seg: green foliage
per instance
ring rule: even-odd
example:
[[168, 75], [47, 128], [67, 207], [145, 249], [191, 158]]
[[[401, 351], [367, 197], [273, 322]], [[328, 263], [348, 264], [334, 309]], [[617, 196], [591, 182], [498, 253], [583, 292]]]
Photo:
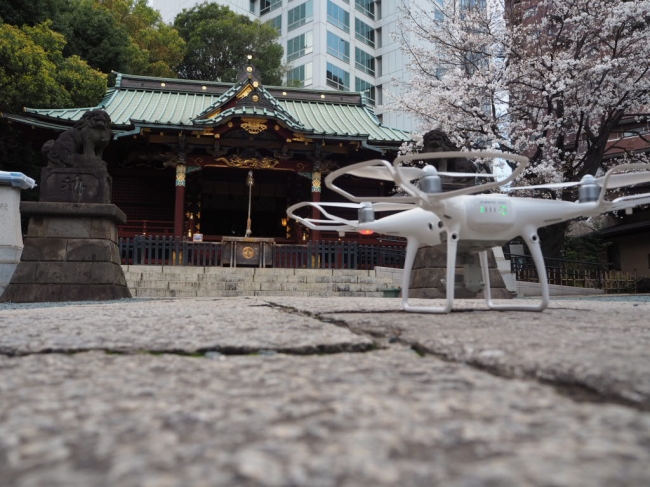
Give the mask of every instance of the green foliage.
[[612, 244], [597, 236], [585, 236], [577, 237], [567, 236], [564, 240], [562, 255], [564, 259], [583, 262], [600, 263], [607, 263], [607, 248]]
[[79, 0], [74, 2], [72, 8], [60, 16], [55, 27], [58, 31], [63, 33], [68, 41], [65, 51], [65, 55], [77, 55], [87, 61], [90, 66], [105, 73], [109, 73], [113, 70], [120, 70], [127, 61], [130, 42], [128, 34], [125, 28], [119, 25], [113, 14], [106, 9], [96, 7], [93, 0]]
[[231, 11], [228, 7], [206, 2], [189, 10], [185, 9], [175, 18], [174, 25], [183, 39], [187, 42], [185, 57], [179, 67], [179, 76], [183, 78], [231, 82], [236, 81], [238, 72], [247, 61], [247, 55], [253, 55], [253, 63], [263, 77], [262, 81], [269, 85], [281, 85], [283, 69], [281, 63], [283, 49], [277, 42], [279, 35], [275, 28]]
[[67, 9], [70, 0], [0, 0], [0, 19], [5, 23], [17, 26], [27, 25], [32, 26], [57, 17], [59, 13]]
[[125, 30], [128, 35], [131, 44], [127, 51], [127, 56], [124, 64], [119, 70], [133, 74], [169, 77], [176, 77], [176, 69], [183, 57], [185, 47], [185, 43], [176, 30], [163, 22], [162, 18], [159, 12], [148, 6], [147, 0], [94, 0], [95, 6], [109, 11], [114, 17], [118, 25]]
[[175, 29], [164, 23], [159, 13], [147, 5], [147, 0], [77, 0], [71, 4], [71, 8], [58, 16], [57, 29], [64, 33], [69, 42], [66, 49], [66, 54], [77, 54], [91, 65], [105, 73], [113, 71], [127, 72], [131, 74], [176, 77], [176, 68], [182, 58], [185, 44]]
[[15, 113], [22, 111], [22, 107], [28, 105], [35, 108], [45, 107], [52, 108], [95, 105], [106, 91], [106, 76], [91, 68], [83, 61], [77, 57], [64, 57], [65, 40], [62, 35], [50, 29], [50, 22], [46, 22], [33, 27], [26, 26], [20, 28], [6, 24], [0, 24], [0, 110]]
[[175, 78], [177, 74], [177, 67], [182, 61], [185, 48], [185, 43], [176, 30], [160, 21], [159, 25], [140, 30], [133, 38], [135, 42], [130, 51], [129, 59], [123, 71], [133, 74]]
[[[35, 108], [55, 108], [91, 106], [96, 105], [106, 91], [106, 76], [90, 67], [77, 56], [65, 57], [63, 51], [66, 43], [64, 36], [50, 29], [51, 22], [44, 22], [33, 27], [25, 26], [21, 28], [6, 24], [0, 24], [0, 111], [12, 113], [20, 113], [25, 105]], [[37, 180], [43, 160], [39, 153], [25, 143], [25, 139], [17, 127], [2, 121], [0, 125], [0, 170], [20, 171]], [[34, 198], [38, 191], [26, 191], [23, 195], [24, 199]]]

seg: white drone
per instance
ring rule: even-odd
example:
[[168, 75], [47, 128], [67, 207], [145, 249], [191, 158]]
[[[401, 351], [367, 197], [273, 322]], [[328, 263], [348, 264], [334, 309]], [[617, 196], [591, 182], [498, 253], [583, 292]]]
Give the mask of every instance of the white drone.
[[[325, 179], [327, 187], [347, 198], [351, 203], [304, 202], [288, 207], [287, 214], [313, 230], [346, 232], [375, 233], [405, 237], [407, 241], [402, 287], [402, 304], [405, 311], [432, 313], [447, 313], [452, 310], [455, 286], [455, 267], [457, 253], [478, 253], [480, 266], [465, 264], [463, 286], [474, 293], [484, 289], [488, 308], [498, 310], [542, 311], [549, 305], [549, 289], [544, 261], [537, 232], [538, 228], [578, 217], [589, 217], [612, 211], [625, 210], [650, 203], [650, 193], [620, 197], [610, 201], [604, 199], [606, 190], [650, 181], [650, 171], [621, 174], [613, 174], [624, 170], [647, 169], [645, 164], [624, 164], [611, 169], [602, 177], [585, 176], [578, 182], [510, 188], [508, 191], [579, 186], [578, 202], [517, 197], [494, 193], [478, 194], [505, 186], [518, 177], [528, 165], [528, 158], [495, 151], [472, 151], [468, 152], [441, 152], [409, 155], [396, 158], [393, 164], [384, 160], [371, 160], [351, 165], [333, 172]], [[542, 295], [540, 303], [529, 305], [494, 304], [491, 297], [487, 250], [505, 244], [520, 235], [529, 248], [538, 272]], [[444, 306], [411, 306], [408, 300], [410, 277], [417, 250], [421, 245], [440, 246], [447, 244], [446, 301]], [[517, 162], [518, 166], [507, 178], [443, 193], [441, 177], [497, 178], [492, 174], [438, 172], [434, 166], [428, 165], [423, 168], [403, 167], [404, 162], [415, 160], [457, 158], [500, 158]], [[357, 197], [336, 186], [333, 182], [343, 174], [393, 181], [407, 194], [401, 197]], [[358, 209], [358, 220], [350, 220], [334, 215], [331, 208]], [[295, 212], [305, 207], [317, 208], [325, 219], [302, 217]], [[376, 212], [398, 212], [376, 219]]]

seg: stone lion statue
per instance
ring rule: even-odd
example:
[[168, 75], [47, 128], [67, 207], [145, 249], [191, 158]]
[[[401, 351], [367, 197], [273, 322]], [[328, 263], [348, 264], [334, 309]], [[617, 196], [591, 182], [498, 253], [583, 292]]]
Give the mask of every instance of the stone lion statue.
[[109, 143], [113, 135], [110, 128], [111, 122], [109, 115], [103, 110], [96, 109], [86, 112], [74, 127], [59, 135], [56, 140], [50, 140], [45, 143], [42, 150], [48, 161], [48, 167], [105, 167], [106, 163], [102, 159], [103, 152]]
[[[423, 135], [423, 147], [422, 152], [437, 152], [458, 151], [460, 150], [451, 140], [445, 132], [439, 129], [433, 129]], [[477, 172], [475, 167], [472, 162], [464, 158], [453, 158], [451, 159], [433, 160], [429, 163], [435, 164], [440, 171], [460, 172]]]

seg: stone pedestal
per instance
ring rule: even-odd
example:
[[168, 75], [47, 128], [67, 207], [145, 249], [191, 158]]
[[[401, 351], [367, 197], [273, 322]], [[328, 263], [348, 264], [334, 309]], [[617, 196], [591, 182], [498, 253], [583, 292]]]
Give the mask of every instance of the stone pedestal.
[[[443, 282], [446, 276], [447, 258], [446, 249], [435, 247], [422, 247], [417, 252], [411, 275], [409, 297], [433, 299], [446, 297], [446, 287]], [[479, 259], [476, 253], [467, 254], [459, 253], [456, 260], [456, 289], [454, 295], [458, 299], [484, 298], [484, 292], [472, 293], [458, 285], [464, 282], [463, 265], [474, 263], [479, 265]], [[513, 297], [511, 292], [507, 289], [498, 268], [492, 252], [488, 250], [488, 256], [490, 275], [491, 295], [493, 299], [509, 299]]]
[[122, 271], [117, 241], [117, 223], [126, 223], [126, 215], [116, 206], [104, 201], [110, 201], [110, 177], [105, 170], [92, 168], [45, 168], [42, 174], [43, 185], [40, 202], [23, 202], [20, 207], [21, 214], [30, 218], [21, 260], [1, 300], [5, 302], [47, 302], [118, 299], [131, 297]]
[[19, 207], [21, 198], [20, 189], [9, 186], [0, 186], [0, 294], [1, 296], [10, 281], [20, 260], [23, 247]]

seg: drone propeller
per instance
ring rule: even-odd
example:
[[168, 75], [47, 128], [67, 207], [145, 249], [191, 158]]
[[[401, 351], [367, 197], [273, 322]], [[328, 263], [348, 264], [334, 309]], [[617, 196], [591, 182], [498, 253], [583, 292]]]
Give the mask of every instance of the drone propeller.
[[[400, 167], [399, 170], [403, 179], [410, 181], [434, 174], [438, 176], [447, 177], [478, 178], [495, 178], [496, 174], [472, 173], [438, 171], [434, 166], [428, 165], [423, 168], [409, 167]], [[347, 174], [355, 176], [388, 181], [394, 181], [394, 170], [383, 165], [377, 165], [375, 166], [367, 166], [347, 171]]]
[[314, 204], [313, 206], [346, 208], [353, 209], [370, 208], [376, 212], [391, 211], [397, 211], [406, 210], [414, 208], [414, 205], [410, 203], [403, 203], [379, 202], [373, 203], [369, 202], [359, 203], [337, 202], [319, 202]]
[[[375, 221], [375, 213], [378, 212], [411, 210], [417, 207], [413, 204], [401, 202], [363, 202], [359, 203], [339, 202], [302, 202], [290, 206], [287, 210], [288, 216], [302, 223], [309, 228], [315, 230], [338, 231], [357, 231], [359, 224], [368, 224]], [[336, 215], [331, 212], [330, 208], [341, 209], [357, 209], [357, 220], [350, 220]], [[325, 219], [310, 217], [303, 217], [296, 214], [296, 211], [303, 208], [314, 208], [318, 210]]]
[[606, 189], [614, 189], [641, 183], [650, 182], [650, 171], [643, 171], [643, 172], [620, 174], [611, 174], [605, 183], [607, 175], [597, 178], [588, 175], [583, 177], [580, 181], [553, 183], [527, 186], [513, 187], [509, 188], [510, 191], [517, 190], [540, 189], [559, 189], [579, 186], [583, 184], [595, 184], [601, 188], [606, 184]]
[[[335, 185], [334, 181], [340, 176], [349, 175], [394, 182], [399, 185], [403, 181], [408, 182], [418, 179], [426, 187], [441, 187], [441, 183], [430, 181], [436, 179], [440, 182], [440, 177], [485, 178], [497, 178], [496, 174], [444, 172], [438, 172], [434, 166], [428, 165], [422, 168], [400, 166], [400, 162], [435, 158], [436, 159], [461, 155], [465, 156], [490, 157], [501, 157], [503, 153], [489, 152], [460, 153], [456, 152], [442, 152], [440, 153], [427, 153], [398, 157], [393, 164], [384, 160], [376, 159], [350, 165], [336, 170], [329, 174], [325, 180], [326, 186], [351, 201], [356, 202], [394, 202], [395, 197], [358, 197]], [[406, 195], [400, 197], [402, 204], [409, 203], [415, 203], [422, 198], [413, 192], [407, 191]]]
[[[388, 167], [381, 165], [373, 165], [371, 166], [367, 166], [361, 167], [347, 171], [347, 174], [354, 176], [387, 181], [394, 181], [393, 171]], [[404, 168], [404, 175], [405, 179], [412, 180], [422, 177], [424, 173], [422, 169], [413, 167]]]
[[[523, 156], [496, 151], [470, 151], [464, 152], [451, 151], [447, 152], [434, 152], [401, 156], [396, 158], [393, 163], [395, 174], [395, 183], [410, 196], [414, 198], [418, 204], [427, 207], [438, 205], [442, 201], [457, 196], [474, 194], [498, 188], [508, 184], [520, 175], [527, 166], [529, 159]], [[519, 162], [518, 166], [506, 178], [499, 180], [497, 174], [451, 173], [438, 173], [430, 172], [427, 177], [422, 178], [417, 186], [413, 185], [409, 180], [403, 177], [402, 172], [405, 168], [402, 164], [415, 160], [430, 159], [459, 158], [457, 157], [490, 159], [499, 158]], [[435, 176], [447, 174], [458, 175], [466, 178], [471, 177], [488, 177], [496, 179], [476, 186], [471, 186], [442, 193], [440, 179]]]

